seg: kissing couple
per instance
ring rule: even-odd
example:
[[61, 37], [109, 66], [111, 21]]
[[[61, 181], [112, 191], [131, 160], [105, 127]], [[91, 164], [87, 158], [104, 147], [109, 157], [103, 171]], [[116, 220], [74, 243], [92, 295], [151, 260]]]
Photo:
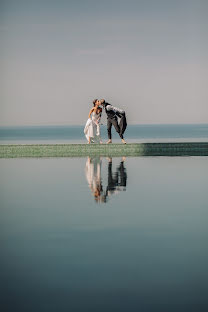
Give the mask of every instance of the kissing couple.
[[[107, 125], [108, 139], [107, 144], [113, 143], [112, 142], [112, 124], [119, 135], [123, 144], [126, 144], [126, 140], [125, 142], [123, 135], [127, 127], [127, 123], [125, 111], [116, 107], [115, 107], [108, 103], [103, 99], [100, 100], [96, 99], [93, 102], [93, 106], [89, 113], [87, 122], [84, 129], [84, 133], [87, 139], [88, 143], [89, 144], [94, 143], [98, 143], [102, 144], [101, 136], [100, 131], [100, 123], [103, 109], [105, 110], [107, 117]], [[118, 118], [120, 119], [119, 124], [118, 122]]]

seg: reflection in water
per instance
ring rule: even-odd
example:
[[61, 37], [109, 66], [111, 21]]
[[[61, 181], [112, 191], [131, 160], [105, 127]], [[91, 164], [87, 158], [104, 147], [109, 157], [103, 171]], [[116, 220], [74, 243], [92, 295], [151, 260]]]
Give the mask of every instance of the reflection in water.
[[107, 178], [103, 177], [102, 170], [102, 157], [88, 157], [86, 164], [85, 170], [86, 176], [88, 183], [93, 195], [96, 202], [105, 203], [107, 202], [108, 197], [114, 194], [118, 194], [121, 191], [125, 191], [127, 183], [127, 177], [126, 168], [124, 167], [124, 163], [126, 159], [124, 156], [116, 168], [113, 172], [113, 165], [112, 158], [107, 158], [108, 163], [107, 168]]
[[100, 157], [92, 158], [88, 157], [86, 164], [85, 170], [88, 183], [96, 202], [104, 202], [105, 200], [103, 195], [103, 191], [101, 179], [101, 170], [102, 160]]

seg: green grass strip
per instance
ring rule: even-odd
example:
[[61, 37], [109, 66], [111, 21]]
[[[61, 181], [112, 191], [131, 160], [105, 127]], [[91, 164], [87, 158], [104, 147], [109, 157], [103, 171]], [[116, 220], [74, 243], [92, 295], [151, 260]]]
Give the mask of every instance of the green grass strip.
[[110, 156], [114, 157], [119, 156], [208, 156], [208, 142], [188, 142], [186, 143], [146, 143], [118, 144], [101, 144], [103, 145], [95, 144], [30, 144], [23, 145], [19, 144], [15, 145], [16, 144], [10, 145], [6, 144], [4, 145], [0, 145], [0, 158], [10, 158], [33, 157], [74, 157], [99, 156]]

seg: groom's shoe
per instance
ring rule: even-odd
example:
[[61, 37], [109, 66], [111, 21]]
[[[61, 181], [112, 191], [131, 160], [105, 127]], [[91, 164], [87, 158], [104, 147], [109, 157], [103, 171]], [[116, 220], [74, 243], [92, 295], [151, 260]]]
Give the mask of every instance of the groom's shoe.
[[123, 138], [122, 141], [123, 144], [127, 144], [125, 140]]
[[113, 142], [111, 141], [113, 140], [109, 139], [106, 144], [111, 144]]

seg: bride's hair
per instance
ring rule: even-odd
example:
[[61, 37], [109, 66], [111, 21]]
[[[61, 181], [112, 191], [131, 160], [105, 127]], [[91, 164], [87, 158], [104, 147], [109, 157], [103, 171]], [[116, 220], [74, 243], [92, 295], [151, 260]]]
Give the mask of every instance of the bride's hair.
[[93, 102], [93, 106], [95, 106], [95, 105], [98, 100], [99, 99], [94, 99]]

